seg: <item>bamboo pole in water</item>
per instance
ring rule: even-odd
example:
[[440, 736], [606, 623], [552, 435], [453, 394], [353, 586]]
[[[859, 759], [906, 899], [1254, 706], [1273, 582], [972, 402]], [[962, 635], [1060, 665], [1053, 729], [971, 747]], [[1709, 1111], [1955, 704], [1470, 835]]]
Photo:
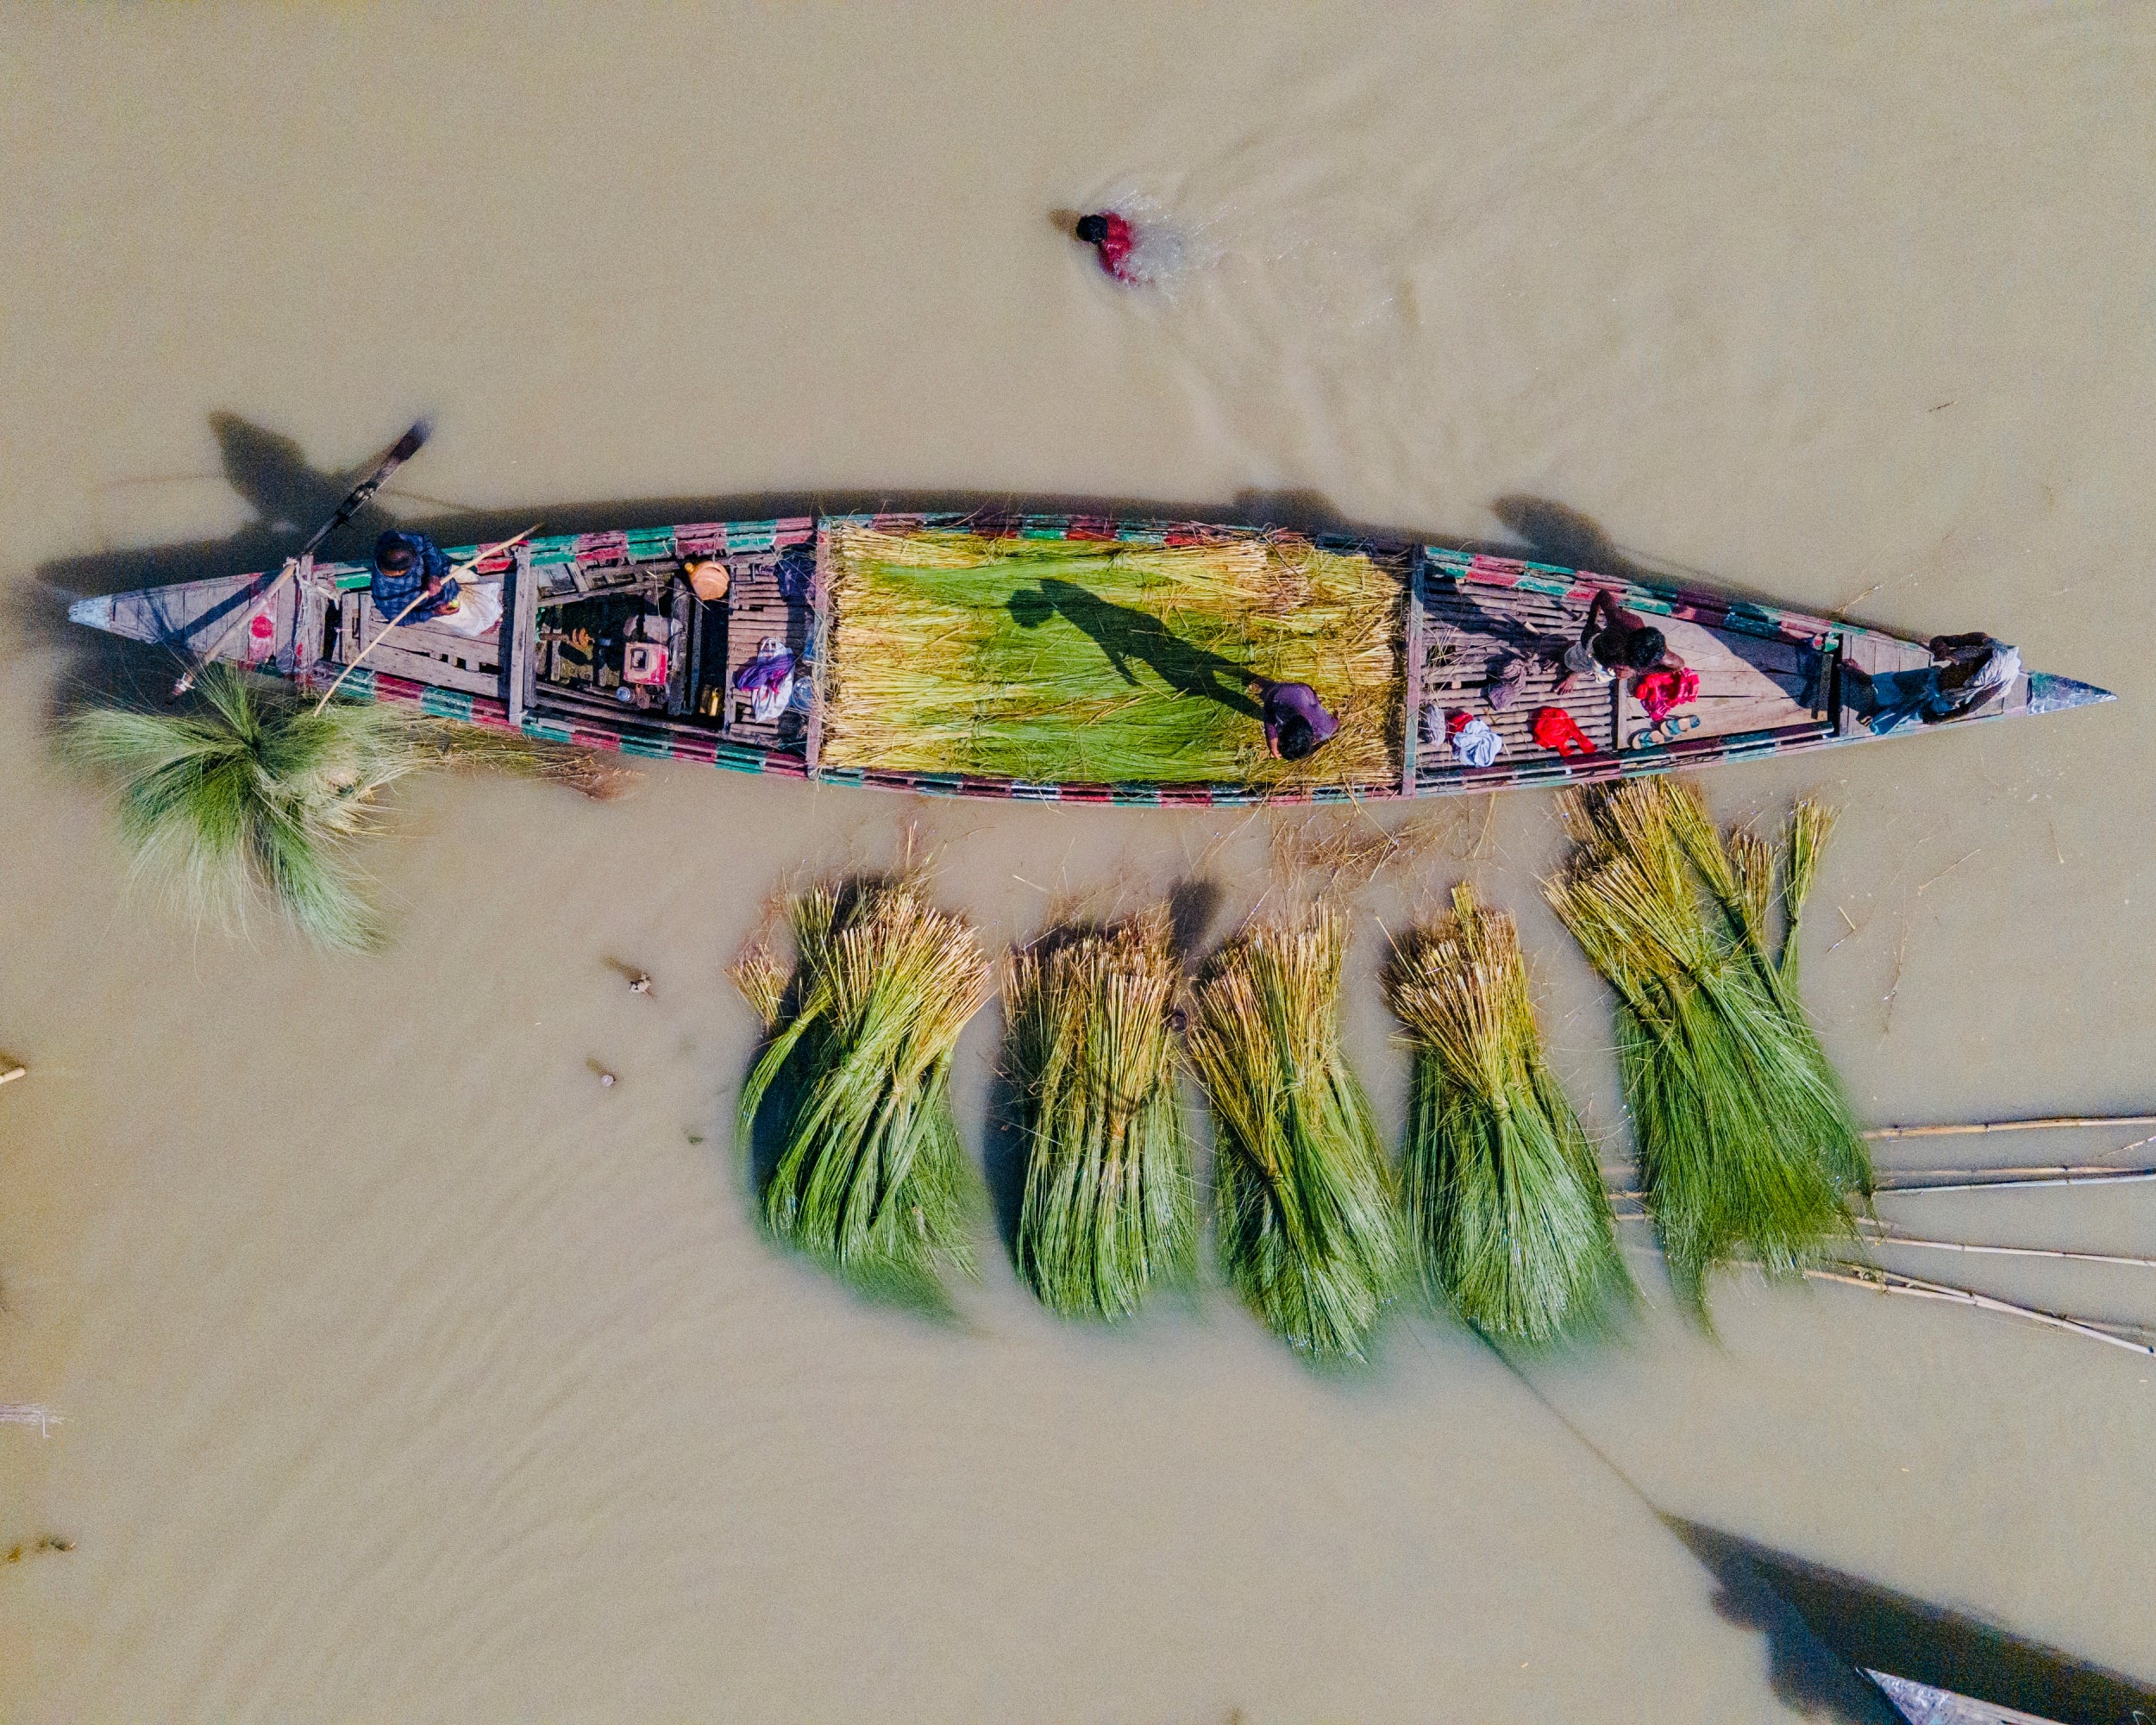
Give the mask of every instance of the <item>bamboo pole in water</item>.
[[2062, 1116], [1975, 1123], [1908, 1126], [1894, 1125], [1866, 1131], [1862, 1136], [1870, 1140], [1974, 1134], [2000, 1132], [2112, 1126], [2156, 1124], [2156, 1113], [2107, 1116]]
[[1867, 1236], [1879, 1245], [1945, 1250], [1972, 1254], [2014, 1256], [2115, 1265], [2156, 1268], [2156, 1257], [2101, 1253], [2071, 1250], [1957, 1242], [1902, 1233], [1881, 1226]]
[[1880, 1184], [1874, 1189], [1874, 1196], [1902, 1195], [1915, 1193], [1976, 1192], [2060, 1186], [2094, 1186], [2156, 1182], [2156, 1168], [2115, 1169], [2086, 1165], [2015, 1172], [2014, 1177], [1975, 1179], [1910, 1184]]
[[1956, 1303], [2040, 1324], [2106, 1343], [2144, 1357], [2156, 1358], [2156, 1346], [2091, 1323], [2001, 1300], [1971, 1290], [1865, 1266], [1849, 1265], [1839, 1270], [1809, 1267], [1801, 1272], [1808, 1279], [1833, 1283], [1883, 1293]]

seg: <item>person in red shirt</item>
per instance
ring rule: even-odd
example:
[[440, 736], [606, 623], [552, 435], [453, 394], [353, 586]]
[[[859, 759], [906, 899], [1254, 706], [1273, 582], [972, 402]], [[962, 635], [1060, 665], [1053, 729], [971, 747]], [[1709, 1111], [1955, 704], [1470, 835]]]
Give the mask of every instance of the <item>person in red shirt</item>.
[[1127, 219], [1111, 210], [1081, 216], [1075, 225], [1075, 235], [1079, 241], [1094, 247], [1100, 267], [1115, 279], [1127, 285], [1136, 285], [1140, 279], [1131, 263], [1138, 236]]

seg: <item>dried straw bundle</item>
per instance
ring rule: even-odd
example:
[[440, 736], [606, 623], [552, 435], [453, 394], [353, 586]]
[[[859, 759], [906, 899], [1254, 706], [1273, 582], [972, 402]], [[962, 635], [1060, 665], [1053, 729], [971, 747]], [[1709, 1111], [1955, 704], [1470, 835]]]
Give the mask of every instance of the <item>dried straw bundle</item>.
[[1216, 1124], [1215, 1182], [1219, 1253], [1245, 1302], [1282, 1338], [1319, 1358], [1359, 1359], [1382, 1308], [1401, 1279], [1406, 1257], [1393, 1187], [1368, 1101], [1338, 1044], [1338, 1009], [1348, 919], [1337, 906], [1321, 905], [1294, 925], [1262, 927], [1238, 937], [1211, 960], [1199, 981], [1190, 1051], [1210, 1097]]
[[410, 719], [416, 743], [426, 761], [459, 768], [489, 771], [564, 786], [595, 800], [613, 800], [639, 783], [640, 773], [613, 753], [542, 740], [515, 731], [423, 716]]
[[1578, 846], [1569, 872], [1545, 886], [1549, 899], [1619, 998], [1619, 1052], [1639, 1149], [1642, 1185], [1680, 1295], [1703, 1312], [1705, 1276], [1742, 1249], [1773, 1273], [1797, 1270], [1852, 1234], [1845, 1197], [1870, 1190], [1870, 1162], [1834, 1076], [1796, 994], [1794, 933], [1829, 818], [1814, 805], [1801, 805], [1783, 844], [1783, 896], [1788, 926], [1777, 957], [1769, 927], [1777, 864], [1773, 849], [1744, 834], [1725, 844], [1692, 788], [1655, 777], [1570, 800], [1566, 811]]
[[1106, 930], [1083, 932], [1017, 953], [1008, 966], [1009, 1048], [1027, 1149], [1027, 1170], [1015, 1253], [1019, 1275], [1058, 1314], [1118, 1320], [1134, 1313], [1157, 1281], [1183, 1277], [1191, 1269], [1196, 1223], [1191, 1146], [1177, 1088], [1175, 1038], [1169, 1018], [1180, 978], [1164, 913]]
[[[1217, 542], [1180, 546], [983, 536], [937, 530], [900, 535], [844, 525], [833, 530], [831, 600], [837, 620], [828, 674], [821, 756], [832, 765], [1087, 781], [1388, 782], [1395, 775], [1397, 618], [1403, 590], [1399, 576], [1363, 554], [1325, 551], [1294, 536], [1225, 532]], [[1332, 743], [1301, 763], [1275, 761], [1265, 753], [1250, 678], [1309, 683], [1342, 724]]]
[[194, 683], [200, 705], [185, 712], [105, 707], [86, 709], [69, 722], [64, 748], [75, 762], [116, 781], [120, 827], [138, 879], [150, 880], [191, 920], [238, 929], [256, 904], [273, 906], [317, 943], [337, 950], [361, 950], [379, 944], [384, 929], [350, 853], [350, 841], [373, 826], [376, 794], [419, 764], [412, 733], [396, 713], [383, 708], [339, 703], [316, 712], [289, 692], [269, 687], [223, 664], [211, 664]]
[[737, 1127], [746, 1145], [774, 1081], [787, 1075], [775, 1162], [761, 1197], [768, 1227], [858, 1285], [901, 1297], [940, 1302], [939, 1266], [973, 1267], [965, 1228], [974, 1179], [959, 1142], [949, 1090], [953, 1051], [963, 1027], [989, 996], [990, 967], [969, 925], [931, 908], [913, 881], [805, 892], [788, 906], [797, 963], [789, 986], [774, 957], [761, 947], [743, 957], [732, 975], [773, 1032], [742, 1090]]
[[1471, 1326], [1531, 1347], [1593, 1332], [1630, 1292], [1593, 1145], [1544, 1058], [1515, 928], [1509, 915], [1483, 909], [1463, 885], [1454, 889], [1455, 914], [1400, 943], [1385, 973], [1388, 999], [1413, 1044], [1414, 1069], [1401, 1176], [1404, 1209], [1427, 1283]]

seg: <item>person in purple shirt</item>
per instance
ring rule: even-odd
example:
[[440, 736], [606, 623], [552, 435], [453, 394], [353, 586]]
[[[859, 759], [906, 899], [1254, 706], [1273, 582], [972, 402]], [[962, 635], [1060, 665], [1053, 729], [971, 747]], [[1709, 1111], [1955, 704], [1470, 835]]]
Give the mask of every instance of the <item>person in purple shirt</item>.
[[1307, 757], [1337, 732], [1339, 722], [1323, 706], [1313, 688], [1304, 683], [1279, 683], [1258, 680], [1251, 691], [1261, 700], [1263, 724], [1269, 755], [1293, 762]]

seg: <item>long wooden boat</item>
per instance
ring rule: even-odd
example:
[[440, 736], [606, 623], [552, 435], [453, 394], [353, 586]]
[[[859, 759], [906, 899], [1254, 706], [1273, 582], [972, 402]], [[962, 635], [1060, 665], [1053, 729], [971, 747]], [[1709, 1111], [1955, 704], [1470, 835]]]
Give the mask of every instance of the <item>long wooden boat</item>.
[[[711, 523], [538, 539], [479, 561], [474, 580], [501, 580], [502, 622], [473, 637], [438, 623], [390, 628], [370, 599], [366, 564], [308, 561], [286, 581], [272, 570], [87, 599], [70, 609], [75, 622], [188, 654], [207, 650], [318, 688], [351, 666], [342, 692], [353, 698], [416, 702], [432, 713], [570, 743], [830, 783], [946, 795], [1150, 806], [1340, 801], [1568, 784], [1787, 754], [1868, 739], [1847, 674], [1911, 670], [1931, 662], [1926, 644], [1887, 632], [1720, 594], [1419, 543], [1293, 534], [1206, 523], [953, 513], [829, 516]], [[946, 599], [978, 568], [988, 593], [1010, 555], [1052, 556], [1073, 572], [1171, 565], [1179, 552], [1255, 561], [1279, 630], [1301, 628], [1313, 568], [1357, 581], [1355, 639], [1301, 641], [1357, 687], [1357, 745], [1320, 750], [1303, 769], [1266, 760], [1252, 721], [1229, 751], [1198, 750], [1138, 777], [1098, 769], [1084, 751], [1097, 719], [1080, 714], [1056, 732], [1053, 770], [1028, 773], [955, 710], [925, 731], [879, 730], [874, 705], [854, 700], [875, 653], [907, 659], [904, 637], [849, 606], [846, 561], [861, 544], [935, 548], [962, 543], [969, 550], [937, 562]], [[1626, 681], [1557, 693], [1557, 674], [1539, 662], [1515, 699], [1495, 711], [1484, 693], [1493, 660], [1574, 639], [1599, 591], [1653, 618], [1701, 682], [1680, 734], [1651, 727]], [[1041, 583], [1055, 627], [1079, 626], [1094, 637], [1122, 718], [1138, 707], [1165, 727], [1218, 715], [1186, 670], [1230, 660], [1188, 648], [1171, 612], [1164, 623], [1093, 598], [1082, 580]], [[2046, 712], [2111, 699], [2106, 690], [2036, 671], [1950, 726]], [[782, 642], [801, 668], [793, 700], [760, 719], [736, 681], [760, 648]], [[1429, 708], [1482, 717], [1502, 737], [1502, 754], [1487, 768], [1462, 766]], [[1592, 752], [1560, 754], [1536, 740], [1535, 715], [1563, 707]], [[630, 637], [664, 649], [663, 681], [624, 683], [620, 655]], [[704, 563], [724, 566], [725, 597], [699, 599], [689, 572]]]

